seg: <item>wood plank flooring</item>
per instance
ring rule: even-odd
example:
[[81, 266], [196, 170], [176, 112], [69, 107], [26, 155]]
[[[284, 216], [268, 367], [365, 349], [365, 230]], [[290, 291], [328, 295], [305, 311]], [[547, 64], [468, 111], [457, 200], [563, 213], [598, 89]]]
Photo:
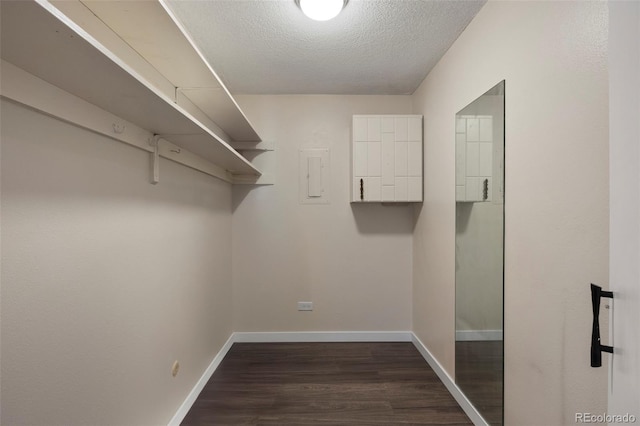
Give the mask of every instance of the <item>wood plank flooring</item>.
[[203, 390], [184, 420], [183, 425], [396, 425], [404, 424], [425, 425], [473, 425], [412, 343], [235, 343]]
[[503, 341], [456, 341], [456, 384], [485, 419], [492, 426], [501, 426], [503, 422]]

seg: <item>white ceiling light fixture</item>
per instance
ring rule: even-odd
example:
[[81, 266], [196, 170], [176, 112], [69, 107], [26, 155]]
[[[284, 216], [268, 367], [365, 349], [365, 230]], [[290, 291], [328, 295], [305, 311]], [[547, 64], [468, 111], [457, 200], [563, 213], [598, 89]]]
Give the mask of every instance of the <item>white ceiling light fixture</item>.
[[326, 21], [332, 19], [338, 15], [347, 4], [348, 0], [295, 0], [296, 3], [307, 17], [317, 21]]

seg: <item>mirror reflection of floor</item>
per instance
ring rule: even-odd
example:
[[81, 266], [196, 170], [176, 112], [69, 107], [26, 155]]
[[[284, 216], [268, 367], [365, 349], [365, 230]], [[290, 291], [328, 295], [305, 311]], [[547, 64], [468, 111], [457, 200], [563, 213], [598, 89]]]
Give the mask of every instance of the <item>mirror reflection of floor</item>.
[[456, 341], [456, 381], [457, 385], [490, 425], [503, 425], [503, 341]]

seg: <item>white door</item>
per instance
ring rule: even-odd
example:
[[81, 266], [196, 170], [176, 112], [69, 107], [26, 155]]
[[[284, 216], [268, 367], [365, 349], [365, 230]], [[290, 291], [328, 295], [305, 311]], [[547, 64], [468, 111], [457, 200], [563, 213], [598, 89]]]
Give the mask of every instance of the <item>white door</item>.
[[625, 420], [613, 416], [635, 416], [635, 423], [640, 423], [640, 148], [640, 1], [609, 1], [610, 126], [610, 288], [614, 293], [611, 344], [614, 348], [614, 353], [609, 359], [609, 389], [608, 420], [610, 424], [621, 424]]

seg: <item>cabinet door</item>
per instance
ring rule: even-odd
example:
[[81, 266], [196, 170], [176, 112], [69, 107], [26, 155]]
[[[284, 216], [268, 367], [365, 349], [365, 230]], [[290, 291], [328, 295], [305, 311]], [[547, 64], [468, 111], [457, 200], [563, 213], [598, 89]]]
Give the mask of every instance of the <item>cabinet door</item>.
[[422, 176], [422, 143], [419, 141], [409, 141], [408, 144], [408, 162], [407, 175], [411, 177], [417, 177]]
[[382, 173], [382, 143], [378, 141], [371, 141], [367, 143], [367, 175], [371, 177], [381, 177]]
[[409, 201], [408, 196], [408, 177], [396, 177], [395, 182], [395, 201], [400, 202], [405, 202]]
[[408, 142], [404, 141], [395, 141], [395, 177], [404, 177], [408, 176]]
[[365, 186], [365, 195], [366, 201], [382, 201], [381, 194], [381, 177], [373, 177], [371, 176], [367, 178]]
[[408, 187], [407, 194], [409, 202], [417, 202], [422, 201], [423, 195], [422, 189], [422, 185], [423, 181], [421, 175], [420, 177], [414, 176], [410, 176], [412, 177], [408, 177]]
[[422, 164], [423, 160], [422, 145], [422, 116], [393, 115], [367, 116], [353, 116], [352, 165], [352, 202], [380, 201], [385, 202], [422, 202]]
[[352, 201], [357, 202], [364, 202], [369, 201], [373, 202], [378, 201], [386, 201], [382, 199], [383, 189], [380, 177], [354, 177], [352, 181]]
[[383, 133], [382, 138], [382, 184], [386, 186], [393, 186], [395, 181], [395, 144], [394, 133]]
[[368, 118], [361, 116], [353, 116], [353, 142], [366, 142], [368, 139]]
[[456, 201], [469, 202], [491, 202], [493, 191], [492, 184], [492, 178], [494, 166], [493, 161], [494, 154], [493, 139], [493, 120], [492, 116], [459, 115], [456, 120]]
[[364, 197], [365, 181], [368, 177], [353, 177], [352, 182], [352, 193], [351, 202], [357, 202], [366, 201]]
[[353, 154], [354, 158], [353, 165], [353, 172], [354, 176], [359, 177], [364, 177], [368, 176], [368, 142], [354, 142]]

